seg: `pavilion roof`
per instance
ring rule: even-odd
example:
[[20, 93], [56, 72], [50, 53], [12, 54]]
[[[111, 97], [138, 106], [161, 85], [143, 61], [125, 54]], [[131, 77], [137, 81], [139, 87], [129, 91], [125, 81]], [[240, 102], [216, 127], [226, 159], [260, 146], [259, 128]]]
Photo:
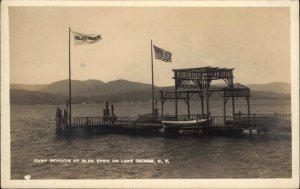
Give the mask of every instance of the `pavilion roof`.
[[174, 69], [171, 71], [182, 72], [203, 72], [201, 73], [209, 72], [224, 71], [231, 71], [235, 69], [233, 68], [222, 68], [218, 67], [206, 66], [208, 67], [204, 67], [188, 68], [178, 69]]

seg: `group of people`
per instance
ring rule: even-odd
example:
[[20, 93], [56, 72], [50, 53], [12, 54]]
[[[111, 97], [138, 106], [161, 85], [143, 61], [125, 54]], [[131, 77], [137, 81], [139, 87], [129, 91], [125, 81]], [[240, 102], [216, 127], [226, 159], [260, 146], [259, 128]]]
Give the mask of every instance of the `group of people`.
[[68, 113], [66, 109], [63, 110], [63, 114], [62, 112], [62, 108], [61, 110], [58, 106], [57, 108], [56, 115], [56, 122], [60, 127], [62, 123], [63, 124], [65, 125], [66, 124], [68, 119], [67, 120], [68, 116]]

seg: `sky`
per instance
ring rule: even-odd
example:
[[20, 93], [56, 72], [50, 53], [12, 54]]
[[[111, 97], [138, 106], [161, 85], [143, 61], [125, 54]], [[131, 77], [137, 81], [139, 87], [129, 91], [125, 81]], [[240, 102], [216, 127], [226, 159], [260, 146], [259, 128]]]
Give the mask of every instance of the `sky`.
[[72, 79], [81, 80], [95, 79], [107, 82], [118, 79], [147, 83], [151, 83], [151, 38], [154, 44], [172, 53], [172, 62], [169, 63], [154, 59], [154, 82], [156, 86], [165, 86], [174, 85], [172, 69], [187, 68], [210, 66], [234, 68], [234, 82], [246, 84], [277, 82], [290, 82], [291, 71], [290, 46], [290, 16], [289, 8], [251, 8], [246, 7], [240, 8], [168, 7], [20, 7], [9, 7], [10, 83], [33, 84], [46, 84], [68, 78], [69, 48], [69, 26], [72, 31], [87, 34], [101, 34], [102, 40], [94, 44], [75, 46], [73, 37], [71, 43], [71, 59]]

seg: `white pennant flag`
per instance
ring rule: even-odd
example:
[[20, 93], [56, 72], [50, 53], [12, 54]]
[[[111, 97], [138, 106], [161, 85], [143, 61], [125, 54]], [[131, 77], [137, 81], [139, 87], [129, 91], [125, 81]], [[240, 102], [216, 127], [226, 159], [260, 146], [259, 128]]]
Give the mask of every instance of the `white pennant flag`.
[[72, 32], [74, 36], [75, 41], [75, 45], [78, 45], [91, 44], [95, 43], [101, 40], [101, 35], [95, 34], [82, 34], [77, 32], [73, 32], [72, 30]]

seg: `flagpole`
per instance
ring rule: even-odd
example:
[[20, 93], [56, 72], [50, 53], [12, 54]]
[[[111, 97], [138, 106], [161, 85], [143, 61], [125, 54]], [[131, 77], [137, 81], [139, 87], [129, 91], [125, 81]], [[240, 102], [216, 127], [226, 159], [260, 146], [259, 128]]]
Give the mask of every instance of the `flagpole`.
[[71, 103], [72, 105], [71, 96], [71, 48], [70, 50], [71, 36], [70, 38], [71, 34], [71, 29], [69, 26], [69, 126], [71, 126]]
[[153, 65], [153, 49], [152, 38], [151, 41], [151, 63], [152, 77], [152, 114], [154, 114], [154, 80]]

